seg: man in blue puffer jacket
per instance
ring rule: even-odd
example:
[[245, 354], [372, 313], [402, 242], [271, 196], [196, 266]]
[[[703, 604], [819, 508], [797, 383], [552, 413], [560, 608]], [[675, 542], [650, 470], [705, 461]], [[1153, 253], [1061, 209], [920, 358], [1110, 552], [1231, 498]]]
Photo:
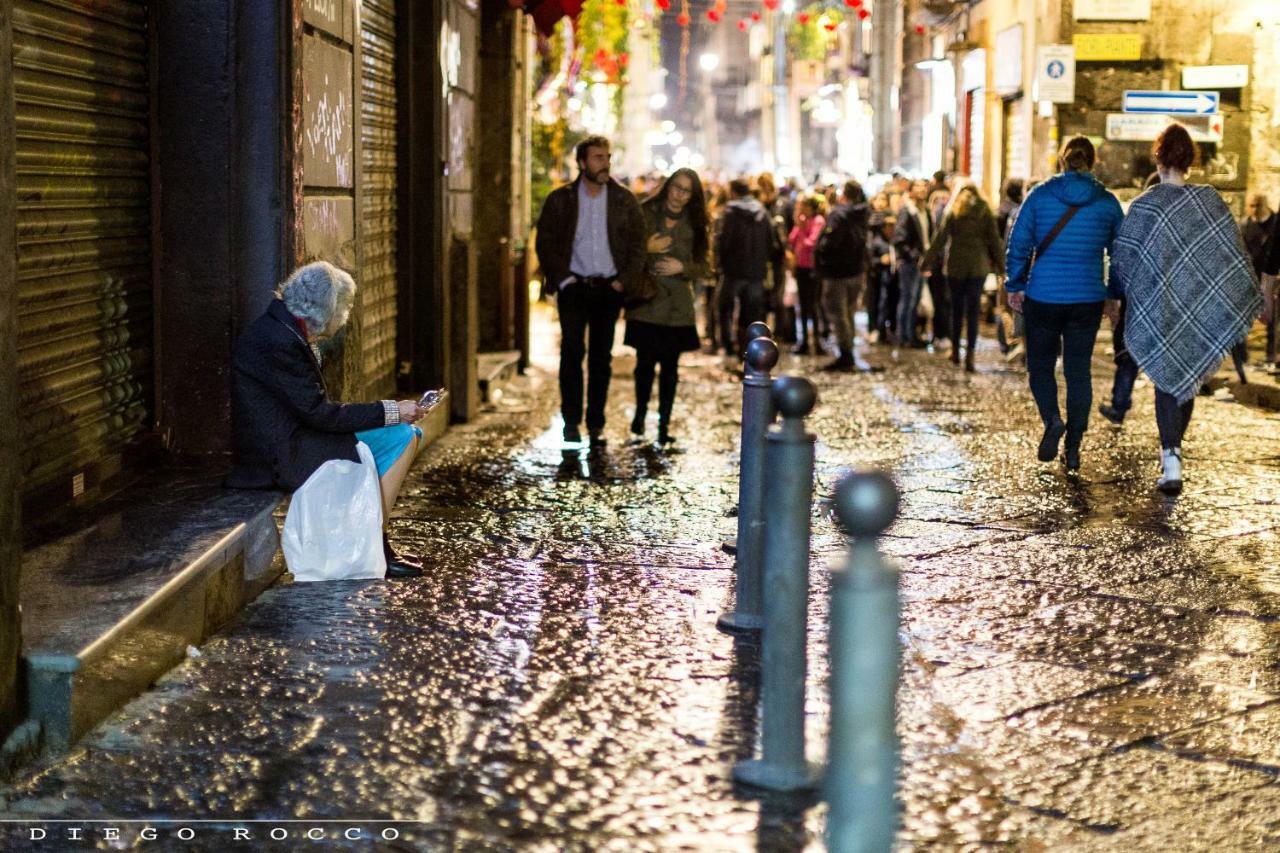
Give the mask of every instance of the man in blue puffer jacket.
[[[1091, 173], [1097, 155], [1092, 144], [1086, 137], [1078, 136], [1066, 141], [1059, 156], [1060, 174], [1037, 187], [1026, 198], [1015, 220], [1007, 249], [1009, 306], [1024, 313], [1026, 329], [1026, 353], [1030, 387], [1045, 428], [1037, 455], [1041, 461], [1051, 461], [1057, 456], [1059, 441], [1066, 435], [1064, 461], [1069, 472], [1079, 470], [1079, 450], [1092, 405], [1090, 364], [1107, 294], [1103, 258], [1124, 217], [1120, 204]], [[1061, 351], [1066, 385], [1066, 423], [1060, 417], [1055, 367]]]

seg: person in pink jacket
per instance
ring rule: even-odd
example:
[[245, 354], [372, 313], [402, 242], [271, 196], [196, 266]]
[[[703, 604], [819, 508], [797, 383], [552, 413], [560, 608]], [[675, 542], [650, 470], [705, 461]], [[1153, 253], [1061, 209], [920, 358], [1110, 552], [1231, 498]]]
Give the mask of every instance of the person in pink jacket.
[[[799, 297], [800, 333], [799, 341], [792, 351], [797, 354], [808, 354], [821, 351], [820, 332], [821, 279], [814, 274], [814, 251], [817, 241], [825, 226], [825, 221], [822, 211], [825, 202], [820, 195], [812, 194], [801, 197], [797, 204], [796, 223], [789, 234], [789, 245], [794, 255], [794, 271]], [[810, 328], [812, 324], [814, 346], [810, 347]]]

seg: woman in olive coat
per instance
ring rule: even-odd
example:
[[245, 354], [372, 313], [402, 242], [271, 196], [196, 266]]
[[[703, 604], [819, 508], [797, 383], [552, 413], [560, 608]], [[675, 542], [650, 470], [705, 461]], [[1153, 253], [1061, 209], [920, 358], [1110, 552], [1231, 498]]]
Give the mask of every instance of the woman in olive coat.
[[695, 323], [694, 282], [707, 275], [708, 231], [706, 204], [700, 179], [694, 170], [683, 168], [674, 172], [642, 207], [647, 229], [647, 273], [656, 294], [651, 299], [626, 308], [625, 344], [636, 349], [637, 361], [635, 372], [636, 411], [630, 427], [633, 434], [642, 437], [656, 368], [659, 369], [658, 442], [665, 445], [674, 441], [669, 428], [678, 379], [678, 359], [682, 352], [699, 350], [700, 342]]
[[920, 266], [928, 271], [935, 260], [945, 257], [944, 272], [950, 289], [953, 342], [950, 358], [955, 365], [960, 363], [961, 321], [965, 323], [965, 371], [975, 371], [974, 355], [978, 333], [980, 301], [987, 276], [993, 273], [1002, 277], [1005, 271], [1003, 243], [999, 235], [994, 213], [974, 185], [968, 184], [959, 189], [928, 248]]

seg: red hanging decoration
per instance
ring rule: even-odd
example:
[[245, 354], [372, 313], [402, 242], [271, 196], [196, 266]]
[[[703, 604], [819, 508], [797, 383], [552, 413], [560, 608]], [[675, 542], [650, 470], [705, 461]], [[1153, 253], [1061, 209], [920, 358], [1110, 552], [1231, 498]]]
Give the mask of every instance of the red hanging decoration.
[[838, 23], [834, 21], [828, 21], [824, 26], [825, 29], [830, 32], [836, 30], [838, 26]]
[[616, 5], [621, 6], [626, 6], [627, 4], [627, 0], [615, 0]]
[[727, 10], [727, 0], [717, 0], [713, 5], [714, 10], [723, 15]]
[[676, 21], [679, 27], [687, 27], [690, 22], [690, 18], [688, 14], [684, 12], [682, 12], [677, 15]]
[[737, 22], [737, 27], [739, 31], [744, 33], [748, 31], [750, 24], [748, 20], [742, 19]]
[[925, 35], [927, 30], [925, 26], [921, 24], [917, 24], [914, 28], [915, 34], [921, 36]]
[[871, 16], [871, 12], [864, 8], [861, 8], [857, 10], [857, 15], [860, 20], [865, 20]]
[[780, 0], [761, 0], [765, 8], [771, 11], [777, 10], [780, 4]]
[[800, 12], [797, 16], [797, 20], [799, 24], [804, 25], [808, 24], [810, 20], [810, 14], [806, 12]]
[[758, 11], [754, 11], [750, 13], [750, 20], [754, 23], [760, 21], [762, 16]]
[[719, 23], [721, 19], [721, 14], [714, 9], [711, 9], [706, 12], [707, 19], [712, 23]]
[[629, 52], [620, 52], [616, 57], [617, 65], [621, 68], [626, 68], [629, 63]]
[[656, 5], [660, 10], [665, 12], [669, 10], [671, 6], [671, 0], [656, 0]]

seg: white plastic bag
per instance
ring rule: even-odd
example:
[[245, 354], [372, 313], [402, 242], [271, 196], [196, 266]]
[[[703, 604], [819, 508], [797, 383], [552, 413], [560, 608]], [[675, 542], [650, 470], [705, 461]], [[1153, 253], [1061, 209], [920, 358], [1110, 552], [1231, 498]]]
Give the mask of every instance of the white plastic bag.
[[351, 579], [383, 578], [387, 572], [382, 543], [382, 502], [380, 484], [373, 455], [365, 443], [357, 442], [361, 463], [334, 459], [321, 465], [293, 495], [283, 529], [282, 546], [288, 567], [297, 582]]

